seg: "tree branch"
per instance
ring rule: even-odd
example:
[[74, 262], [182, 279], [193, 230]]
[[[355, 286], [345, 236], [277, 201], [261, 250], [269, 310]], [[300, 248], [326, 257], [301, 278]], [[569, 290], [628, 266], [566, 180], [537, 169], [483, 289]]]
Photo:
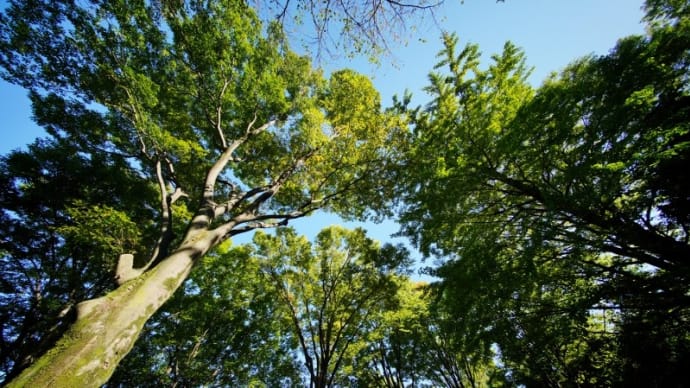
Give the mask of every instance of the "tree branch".
[[232, 142], [222, 153], [212, 167], [208, 170], [204, 184], [202, 200], [199, 208], [191, 223], [196, 228], [204, 228], [208, 226], [216, 215], [215, 209], [218, 205], [213, 201], [215, 193], [215, 186], [218, 178], [222, 171], [233, 158], [233, 154], [238, 147], [246, 142], [248, 139], [274, 125], [277, 120], [272, 120], [259, 127], [253, 128], [258, 116], [256, 112], [253, 119], [248, 125], [244, 135]]
[[173, 218], [171, 205], [181, 197], [188, 197], [178, 186], [173, 193], [167, 194], [167, 188], [161, 164], [162, 158], [167, 161], [169, 171], [174, 175], [174, 169], [171, 162], [166, 158], [159, 157], [156, 161], [155, 166], [156, 175], [160, 197], [160, 210], [161, 214], [160, 225], [160, 234], [152, 252], [151, 256], [144, 266], [140, 268], [133, 268], [133, 259], [132, 255], [126, 254], [119, 256], [116, 274], [116, 280], [119, 285], [138, 276], [153, 266], [169, 254], [169, 248], [174, 236], [172, 231], [173, 227]]

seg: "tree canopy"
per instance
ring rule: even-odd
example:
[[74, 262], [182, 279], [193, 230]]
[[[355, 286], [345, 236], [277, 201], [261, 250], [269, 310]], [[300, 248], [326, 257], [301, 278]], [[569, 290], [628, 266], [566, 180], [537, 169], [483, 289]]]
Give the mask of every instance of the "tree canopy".
[[[649, 35], [623, 38], [608, 55], [580, 58], [535, 90], [525, 81], [529, 72], [522, 52], [509, 42], [486, 69], [481, 67], [478, 46], [468, 45], [458, 50], [456, 36], [445, 35], [445, 50], [427, 88], [432, 100], [426, 107], [411, 111], [416, 141], [407, 163], [408, 183], [404, 191], [406, 207], [402, 215], [403, 231], [427, 253], [449, 258], [435, 273], [443, 279], [440, 292], [451, 315], [463, 318], [457, 336], [473, 335], [498, 344], [506, 365], [518, 384], [555, 385], [574, 380], [586, 384], [618, 385], [595, 367], [610, 360], [608, 372], [620, 367], [652, 384], [666, 384], [680, 377], [672, 372], [657, 375], [631, 370], [667, 363], [680, 366], [687, 358], [688, 330], [662, 329], [661, 310], [676, 327], [687, 327], [689, 271], [688, 197], [684, 166], [688, 159], [688, 101], [688, 13], [683, 2], [649, 2], [648, 7]], [[626, 351], [627, 343], [617, 351], [614, 336], [640, 325], [648, 328], [656, 318], [659, 330], [669, 330], [655, 338], [666, 353], [662, 362]]]
[[490, 359], [456, 346], [448, 330], [455, 324], [448, 318], [437, 314], [427, 284], [412, 281], [407, 277], [409, 258], [404, 248], [380, 244], [368, 238], [362, 229], [348, 230], [337, 225], [322, 230], [311, 242], [290, 228], [279, 228], [275, 234], [257, 233], [253, 243], [230, 247], [224, 245], [200, 261], [181, 290], [149, 320], [142, 336], [108, 382], [107, 387], [176, 385], [195, 386], [209, 385], [274, 386], [353, 386], [422, 387], [426, 386], [479, 387], [495, 383], [498, 371]]
[[257, 246], [257, 253], [263, 262], [263, 270], [276, 289], [299, 346], [309, 380], [309, 387], [321, 388], [352, 384], [354, 375], [353, 360], [368, 342], [374, 315], [393, 308], [398, 285], [402, 280], [396, 276], [406, 265], [407, 255], [405, 251], [391, 246], [379, 247], [377, 242], [367, 239], [362, 229], [349, 231], [339, 227], [331, 227], [321, 231], [317, 237], [314, 245], [296, 235], [295, 230], [280, 228], [275, 237], [258, 232], [253, 240]]

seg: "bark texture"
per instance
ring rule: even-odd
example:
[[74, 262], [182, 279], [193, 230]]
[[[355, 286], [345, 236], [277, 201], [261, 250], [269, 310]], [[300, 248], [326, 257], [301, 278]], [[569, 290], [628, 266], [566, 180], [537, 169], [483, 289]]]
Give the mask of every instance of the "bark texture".
[[42, 356], [14, 380], [9, 383], [7, 387], [98, 387], [104, 384], [110, 377], [119, 363], [132, 348], [145, 323], [164, 302], [168, 300], [188, 276], [195, 262], [207, 252], [216, 242], [211, 233], [198, 232], [191, 238], [186, 239], [186, 243], [148, 272], [124, 284], [105, 296], [80, 303], [77, 307], [77, 319], [55, 347]]

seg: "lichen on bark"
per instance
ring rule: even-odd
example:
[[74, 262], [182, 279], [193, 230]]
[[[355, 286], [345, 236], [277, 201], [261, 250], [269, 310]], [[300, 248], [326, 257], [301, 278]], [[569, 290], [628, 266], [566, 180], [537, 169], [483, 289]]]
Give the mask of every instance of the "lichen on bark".
[[119, 287], [105, 296], [78, 305], [77, 319], [55, 347], [41, 357], [14, 380], [9, 383], [7, 387], [97, 387], [105, 383], [112, 374], [119, 362], [131, 349], [148, 319], [174, 292], [187, 276], [194, 259], [179, 251], [167, 258], [166, 263]]

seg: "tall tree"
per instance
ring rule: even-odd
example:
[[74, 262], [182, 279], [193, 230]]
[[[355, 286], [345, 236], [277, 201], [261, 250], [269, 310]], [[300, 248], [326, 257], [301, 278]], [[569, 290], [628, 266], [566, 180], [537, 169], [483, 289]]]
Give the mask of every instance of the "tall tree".
[[[551, 359], [518, 360], [521, 355], [506, 348], [503, 356], [515, 357], [516, 365], [532, 365], [530, 375], [542, 384], [558, 385], [558, 381], [585, 381], [567, 371], [587, 370], [581, 348], [598, 348], [603, 359], [616, 352], [607, 333], [597, 339], [591, 321], [600, 308], [625, 312], [626, 318], [659, 316], [663, 312], [673, 312], [674, 326], [687, 328], [688, 288], [690, 283], [689, 200], [685, 165], [690, 154], [688, 117], [690, 98], [688, 94], [690, 19], [686, 2], [661, 0], [648, 2], [649, 35], [623, 38], [608, 55], [580, 59], [546, 81], [536, 92], [524, 82], [528, 73], [522, 53], [509, 43], [488, 69], [480, 68], [478, 48], [470, 45], [458, 52], [455, 37], [447, 36], [438, 67], [446, 70], [430, 75], [431, 104], [413, 112], [416, 144], [409, 160], [407, 194], [408, 206], [403, 213], [404, 233], [412, 237], [427, 254], [438, 253], [452, 258], [439, 272], [447, 289], [446, 301], [465, 319], [477, 318], [474, 330], [494, 331], [500, 327], [493, 312], [507, 317], [504, 341], [525, 356], [526, 343], [538, 339], [536, 351], [546, 356], [545, 346], [556, 345]], [[672, 337], [663, 342], [674, 348], [666, 362], [677, 363], [688, 343], [687, 330], [664, 331]], [[674, 379], [648, 376], [649, 385]], [[619, 354], [632, 367], [642, 361]], [[627, 314], [639, 309], [660, 314]], [[558, 364], [561, 376], [550, 374]], [[610, 370], [621, 370], [613, 360]], [[630, 322], [615, 325], [616, 331]], [[538, 329], [547, 322], [550, 330]], [[538, 370], [549, 371], [540, 378]], [[575, 347], [573, 340], [585, 340]]]
[[401, 279], [396, 296], [396, 308], [378, 312], [370, 319], [373, 329], [366, 347], [360, 351], [355, 361], [355, 367], [358, 386], [400, 387], [409, 386], [416, 387], [418, 382], [425, 377], [423, 367], [427, 359], [426, 350], [421, 340], [422, 326], [421, 321], [426, 317], [427, 307], [426, 300], [422, 297], [423, 285], [415, 284], [406, 279]]
[[147, 319], [174, 293], [200, 259], [229, 237], [258, 228], [274, 227], [324, 207], [350, 217], [365, 216], [370, 208], [384, 209], [389, 196], [382, 183], [387, 181], [388, 166], [396, 151], [398, 119], [381, 112], [379, 97], [367, 79], [350, 71], [336, 72], [325, 82], [310, 66], [309, 61], [292, 53], [274, 28], [265, 33], [253, 12], [242, 2], [209, 3], [192, 1], [184, 4], [114, 1], [82, 3], [67, 1], [13, 2], [0, 16], [0, 62], [3, 78], [29, 89], [37, 120], [52, 136], [96, 153], [120, 155], [136, 174], [133, 178], [157, 189], [156, 199], [142, 198], [142, 206], [156, 211], [158, 235], [137, 243], [148, 249], [121, 255], [117, 267], [118, 288], [104, 296], [77, 304], [75, 321], [60, 342], [13, 381], [12, 385], [47, 386], [97, 386], [106, 381], [122, 358], [128, 353]]
[[[524, 81], [526, 75], [521, 57], [511, 45], [488, 71], [478, 70], [478, 50], [471, 46], [456, 55], [454, 38], [448, 38], [442, 66], [448, 66], [449, 74], [432, 74], [432, 84], [428, 89], [434, 99], [428, 110], [420, 114], [416, 122], [419, 141], [413, 163], [443, 144], [444, 149], [437, 159], [428, 159], [417, 179], [418, 190], [412, 191], [409, 199], [412, 204], [404, 216], [407, 233], [415, 237], [427, 252], [436, 246], [442, 250], [465, 249], [481, 241], [515, 241], [514, 247], [530, 247], [519, 240], [524, 237], [535, 243], [568, 245], [572, 250], [607, 252], [617, 257], [608, 270], [626, 273], [626, 267], [643, 264], [657, 268], [660, 276], [678, 279], [667, 284], [688, 284], [690, 272], [687, 217], [683, 212], [688, 200], [687, 192], [667, 178], [669, 166], [683, 161], [687, 156], [687, 59], [686, 23], [654, 30], [649, 37], [630, 37], [621, 41], [611, 55], [585, 58], [572, 64], [558, 77], [547, 81], [534, 97]], [[682, 287], [673, 292], [678, 303], [684, 303]]]
[[319, 388], [346, 385], [353, 374], [352, 367], [353, 360], [368, 341], [368, 335], [373, 329], [372, 318], [379, 313], [392, 308], [397, 288], [396, 274], [407, 262], [407, 252], [391, 246], [379, 247], [377, 242], [367, 238], [362, 229], [348, 230], [334, 226], [320, 231], [313, 245], [290, 229], [278, 229], [276, 237], [257, 232], [255, 242], [258, 248], [257, 252], [264, 261], [264, 271], [277, 288], [297, 339], [309, 379], [309, 386]]

